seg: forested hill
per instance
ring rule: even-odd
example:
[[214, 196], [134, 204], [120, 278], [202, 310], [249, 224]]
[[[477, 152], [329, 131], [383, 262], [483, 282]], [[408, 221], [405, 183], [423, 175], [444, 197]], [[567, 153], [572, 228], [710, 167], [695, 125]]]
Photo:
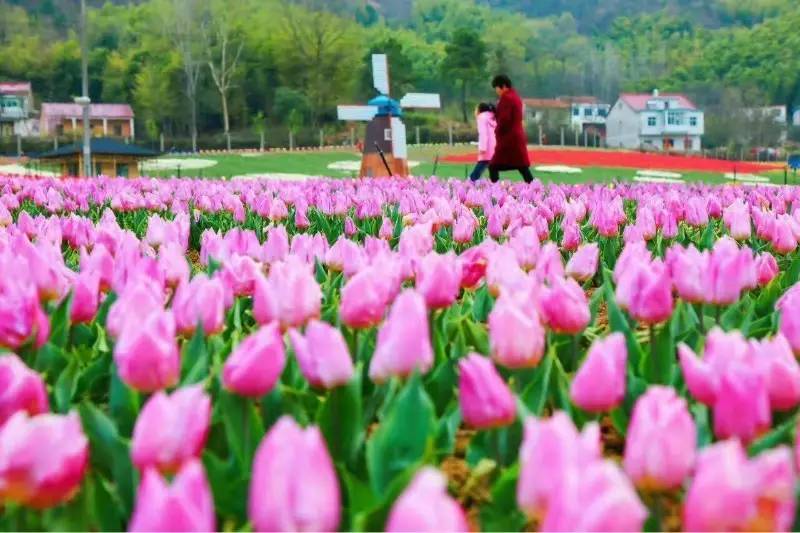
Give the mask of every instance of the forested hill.
[[[250, 130], [265, 121], [296, 129], [299, 125], [342, 127], [335, 119], [336, 103], [364, 101], [372, 93], [368, 57], [373, 52], [388, 52], [395, 93], [413, 90], [441, 92], [446, 109], [432, 116], [451, 120], [471, 115], [468, 108], [478, 100], [493, 97], [488, 82], [493, 73], [509, 72], [524, 95], [546, 97], [589, 94], [613, 103], [621, 91], [682, 91], [706, 108], [730, 109], [775, 104], [800, 108], [800, 2], [793, 0], [472, 0], [86, 0], [90, 6], [90, 93], [96, 101], [132, 103], [143, 135], [158, 136], [160, 131], [182, 136], [188, 133], [187, 72], [199, 76], [194, 94], [200, 131], [221, 131], [227, 110], [231, 130]], [[76, 31], [77, 0], [0, 0], [0, 79], [31, 80], [39, 101], [66, 101], [79, 92], [80, 51]], [[221, 66], [223, 49], [219, 29], [224, 29], [228, 53], [241, 52], [221, 87], [215, 80], [210, 65]]]

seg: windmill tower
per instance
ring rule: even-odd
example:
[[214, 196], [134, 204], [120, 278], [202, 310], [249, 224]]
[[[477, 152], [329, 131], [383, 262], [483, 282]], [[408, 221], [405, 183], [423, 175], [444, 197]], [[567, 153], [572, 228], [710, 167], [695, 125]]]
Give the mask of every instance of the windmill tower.
[[403, 109], [440, 109], [440, 95], [427, 93], [408, 93], [398, 101], [390, 97], [389, 73], [386, 54], [373, 54], [372, 59], [373, 83], [378, 95], [367, 102], [367, 105], [341, 105], [337, 108], [339, 120], [350, 121], [368, 121], [360, 172], [360, 177], [369, 177], [386, 176], [387, 171], [381, 156], [382, 152], [393, 176], [408, 176], [406, 137], [406, 130], [402, 118]]

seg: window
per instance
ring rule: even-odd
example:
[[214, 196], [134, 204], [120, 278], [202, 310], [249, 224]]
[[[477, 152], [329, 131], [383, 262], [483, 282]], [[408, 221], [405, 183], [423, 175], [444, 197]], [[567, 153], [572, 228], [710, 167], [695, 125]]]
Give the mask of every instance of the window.
[[113, 125], [113, 133], [115, 137], [122, 137], [122, 125], [118, 123]]
[[584, 116], [589, 117], [593, 116], [593, 112], [592, 108], [588, 107], [584, 109]]
[[606, 117], [608, 113], [608, 112], [605, 108], [602, 108], [598, 109], [598, 116], [602, 117]]
[[698, 125], [698, 121], [697, 117], [693, 116], [689, 118], [689, 124], [690, 126], [695, 127]]
[[129, 165], [127, 164], [117, 164], [117, 171], [116, 173], [118, 177], [122, 177], [127, 178], [129, 175]]
[[657, 118], [654, 116], [649, 116], [647, 119], [647, 125], [650, 127], [655, 127], [657, 124]]
[[580, 112], [580, 110], [578, 106], [574, 106], [572, 112], [573, 116], [579, 116]]
[[676, 112], [668, 112], [667, 117], [667, 123], [670, 125], [681, 125], [682, 123], [681, 114]]

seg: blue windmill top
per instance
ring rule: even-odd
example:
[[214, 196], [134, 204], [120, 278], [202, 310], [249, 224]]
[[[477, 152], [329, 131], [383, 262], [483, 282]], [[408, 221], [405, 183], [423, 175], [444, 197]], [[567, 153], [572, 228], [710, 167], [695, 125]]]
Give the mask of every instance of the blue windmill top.
[[377, 112], [375, 116], [383, 116], [402, 117], [402, 110], [400, 102], [386, 95], [382, 94], [368, 101], [368, 105], [377, 107]]

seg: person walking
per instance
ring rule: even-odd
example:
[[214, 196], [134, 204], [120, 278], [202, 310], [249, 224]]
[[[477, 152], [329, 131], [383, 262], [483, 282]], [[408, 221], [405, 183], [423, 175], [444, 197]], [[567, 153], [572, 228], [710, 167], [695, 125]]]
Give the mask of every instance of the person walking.
[[523, 111], [522, 100], [515, 90], [509, 77], [505, 75], [497, 75], [492, 81], [492, 85], [499, 97], [495, 115], [496, 121], [496, 148], [489, 165], [490, 181], [497, 182], [501, 171], [516, 170], [521, 174], [526, 183], [530, 183], [534, 180], [530, 170], [530, 162], [527, 147], [527, 137], [523, 125]]
[[470, 176], [472, 182], [478, 181], [489, 164], [494, 154], [496, 143], [495, 129], [496, 125], [494, 104], [481, 102], [476, 108], [475, 112], [478, 135], [478, 160]]

